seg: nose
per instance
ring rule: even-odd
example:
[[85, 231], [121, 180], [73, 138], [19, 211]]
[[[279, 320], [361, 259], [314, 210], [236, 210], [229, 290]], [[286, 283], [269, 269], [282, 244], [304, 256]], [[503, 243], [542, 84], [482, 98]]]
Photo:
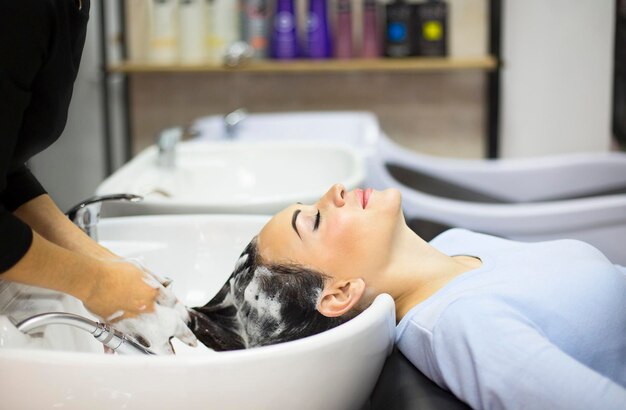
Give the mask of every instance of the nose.
[[345, 196], [345, 187], [341, 184], [338, 183], [333, 185], [327, 192], [322, 199], [321, 201], [327, 205], [333, 205], [337, 207], [341, 207], [345, 205], [344, 194]]

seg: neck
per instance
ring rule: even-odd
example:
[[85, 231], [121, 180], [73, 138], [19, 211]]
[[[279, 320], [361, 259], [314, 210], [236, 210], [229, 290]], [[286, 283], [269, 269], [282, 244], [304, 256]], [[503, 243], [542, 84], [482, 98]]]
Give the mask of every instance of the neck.
[[451, 257], [440, 252], [425, 241], [404, 225], [400, 229], [393, 251], [390, 264], [385, 275], [382, 275], [383, 282], [376, 286], [383, 293], [389, 293], [394, 299], [396, 306], [396, 320], [400, 321], [411, 308], [430, 297], [450, 281], [464, 272], [480, 266], [480, 261], [474, 258]]

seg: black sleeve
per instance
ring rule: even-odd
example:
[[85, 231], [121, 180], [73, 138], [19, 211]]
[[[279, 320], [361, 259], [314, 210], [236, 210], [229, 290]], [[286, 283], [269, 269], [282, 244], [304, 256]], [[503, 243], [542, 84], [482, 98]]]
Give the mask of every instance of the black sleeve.
[[32, 242], [32, 229], [16, 217], [11, 213], [22, 204], [46, 192], [44, 190], [29, 170], [24, 165], [15, 172], [11, 173], [8, 177], [7, 189], [0, 194], [0, 274], [9, 269], [19, 261], [28, 250]]
[[39, 182], [25, 165], [22, 165], [7, 176], [7, 183], [6, 188], [0, 195], [0, 201], [9, 212], [12, 212], [25, 203], [38, 196], [47, 193]]
[[0, 274], [9, 269], [17, 263], [29, 249], [32, 242], [32, 230], [25, 224], [8, 212], [0, 204]]
[[0, 269], [0, 273], [6, 271], [21, 259], [31, 245], [32, 239], [32, 230], [12, 214], [13, 210], [34, 197], [44, 193], [43, 189], [24, 165], [11, 169], [12, 160], [24, 114], [31, 100], [32, 84], [49, 51], [52, 25], [49, 3], [29, 0], [0, 0], [0, 193]]

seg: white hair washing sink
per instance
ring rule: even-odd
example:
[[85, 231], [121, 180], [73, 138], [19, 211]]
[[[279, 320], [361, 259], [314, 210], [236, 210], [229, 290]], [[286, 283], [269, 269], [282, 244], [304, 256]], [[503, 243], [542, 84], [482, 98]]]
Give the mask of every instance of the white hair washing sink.
[[583, 240], [597, 247], [615, 263], [626, 264], [626, 253], [623, 245], [626, 241], [626, 153], [602, 153], [572, 154], [540, 158], [487, 160], [466, 160], [443, 158], [420, 154], [401, 147], [381, 135], [376, 156], [368, 162], [368, 182], [378, 189], [393, 187], [401, 190], [406, 220], [427, 220], [450, 226], [461, 227], [523, 241], [535, 241], [567, 238]]
[[160, 167], [157, 162], [158, 155], [156, 146], [149, 147], [103, 182], [97, 189], [97, 195], [125, 192], [143, 196], [144, 200], [135, 204], [121, 203], [103, 205], [103, 214], [110, 216], [151, 214], [229, 213], [246, 214], [273, 214], [288, 205], [299, 201], [305, 203], [317, 200], [333, 182], [342, 182], [349, 190], [360, 186], [365, 178], [365, 166], [362, 156], [352, 149], [334, 144], [309, 141], [293, 142], [245, 142], [241, 143], [186, 141], [178, 144], [174, 167]]
[[[393, 346], [395, 327], [394, 304], [390, 297], [382, 295], [364, 312], [347, 323], [326, 332], [295, 341], [251, 349], [216, 353], [204, 347], [192, 348], [174, 340], [177, 356], [124, 356], [97, 354], [93, 346], [81, 348], [82, 341], [60, 351], [24, 348], [0, 348], [0, 361], [6, 376], [0, 386], [3, 408], [20, 408], [26, 403], [33, 408], [91, 408], [95, 409], [194, 408], [243, 409], [249, 408], [358, 409], [365, 403]], [[142, 259], [143, 263], [157, 273], [171, 277], [177, 295], [189, 306], [201, 306], [219, 290], [230, 273], [242, 249], [267, 221], [267, 217], [234, 215], [176, 216], [172, 215], [105, 219], [98, 227], [101, 241], [117, 253], [126, 257]], [[75, 314], [86, 314], [75, 306]], [[75, 336], [91, 339], [89, 334]]]

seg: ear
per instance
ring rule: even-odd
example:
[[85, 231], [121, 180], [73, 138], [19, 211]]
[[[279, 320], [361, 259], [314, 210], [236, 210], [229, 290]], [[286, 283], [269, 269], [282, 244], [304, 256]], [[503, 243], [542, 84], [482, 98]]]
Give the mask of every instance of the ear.
[[339, 281], [329, 285], [323, 290], [321, 299], [318, 304], [318, 311], [325, 316], [330, 317], [337, 317], [342, 315], [351, 310], [361, 299], [365, 291], [365, 282], [361, 278], [344, 281]]

